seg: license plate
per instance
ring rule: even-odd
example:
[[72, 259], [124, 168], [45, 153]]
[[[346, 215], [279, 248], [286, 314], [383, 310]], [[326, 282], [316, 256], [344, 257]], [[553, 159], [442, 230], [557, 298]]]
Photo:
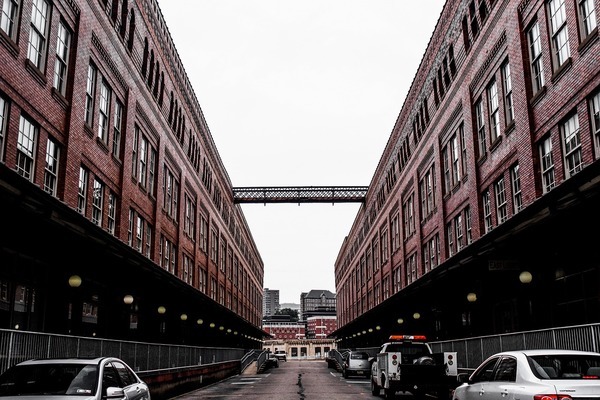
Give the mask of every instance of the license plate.
[[357, 371], [358, 376], [359, 375], [363, 374], [363, 371], [359, 371], [361, 370]]

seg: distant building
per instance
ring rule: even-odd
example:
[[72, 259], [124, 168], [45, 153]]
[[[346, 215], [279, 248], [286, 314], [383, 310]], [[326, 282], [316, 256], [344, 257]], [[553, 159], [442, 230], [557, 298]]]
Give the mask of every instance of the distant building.
[[267, 317], [263, 320], [263, 330], [269, 334], [270, 334], [273, 340], [279, 340], [302, 339], [306, 338], [306, 325], [302, 322], [292, 321], [289, 315], [278, 315]]
[[263, 316], [267, 316], [274, 315], [280, 310], [279, 299], [279, 290], [272, 290], [264, 287], [263, 294]]
[[302, 293], [300, 297], [301, 317], [302, 320], [306, 320], [308, 317], [318, 315], [335, 315], [336, 307], [336, 294], [327, 290], [312, 290], [307, 293]]
[[337, 318], [335, 314], [331, 315], [321, 316], [314, 316], [306, 318], [306, 337], [309, 339], [324, 339], [328, 337], [328, 335], [335, 331], [337, 328]]

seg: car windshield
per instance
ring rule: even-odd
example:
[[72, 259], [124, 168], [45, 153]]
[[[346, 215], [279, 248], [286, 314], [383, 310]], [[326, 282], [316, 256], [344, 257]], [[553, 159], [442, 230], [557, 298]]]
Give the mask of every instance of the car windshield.
[[588, 355], [564, 355], [546, 355], [532, 356], [528, 357], [528, 361], [534, 374], [540, 379], [600, 379], [600, 356]]
[[31, 365], [21, 365], [12, 367], [0, 376], [0, 397], [6, 396], [39, 395], [49, 396], [54, 395], [73, 395], [88, 396], [96, 392], [97, 378], [98, 371], [96, 365], [74, 364], [35, 364]]

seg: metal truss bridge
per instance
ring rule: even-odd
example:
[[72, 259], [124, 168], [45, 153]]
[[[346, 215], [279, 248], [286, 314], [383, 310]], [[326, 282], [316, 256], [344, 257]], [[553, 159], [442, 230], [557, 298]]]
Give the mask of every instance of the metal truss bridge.
[[234, 187], [233, 190], [234, 203], [324, 203], [357, 202], [364, 202], [368, 187], [362, 186], [307, 186], [305, 187]]

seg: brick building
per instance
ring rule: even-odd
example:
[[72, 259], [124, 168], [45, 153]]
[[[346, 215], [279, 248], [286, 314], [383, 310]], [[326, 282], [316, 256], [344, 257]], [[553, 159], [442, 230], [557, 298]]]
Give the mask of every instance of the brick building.
[[594, 0], [447, 0], [371, 182], [367, 195], [335, 263], [338, 325], [335, 335], [347, 345], [378, 344], [393, 331], [425, 332], [437, 339], [597, 322], [600, 318], [600, 264], [595, 237], [599, 225], [600, 139], [600, 43], [597, 26], [599, 2]]
[[234, 203], [230, 181], [156, 0], [0, 0], [0, 219], [2, 223], [0, 230], [0, 327], [98, 336], [209, 344], [251, 346], [265, 333], [261, 331], [263, 264], [240, 207]]
[[330, 334], [334, 332], [337, 328], [337, 317], [334, 315], [321, 315], [317, 316], [311, 316], [306, 319], [306, 337], [309, 338], [323, 339], [328, 338]]

